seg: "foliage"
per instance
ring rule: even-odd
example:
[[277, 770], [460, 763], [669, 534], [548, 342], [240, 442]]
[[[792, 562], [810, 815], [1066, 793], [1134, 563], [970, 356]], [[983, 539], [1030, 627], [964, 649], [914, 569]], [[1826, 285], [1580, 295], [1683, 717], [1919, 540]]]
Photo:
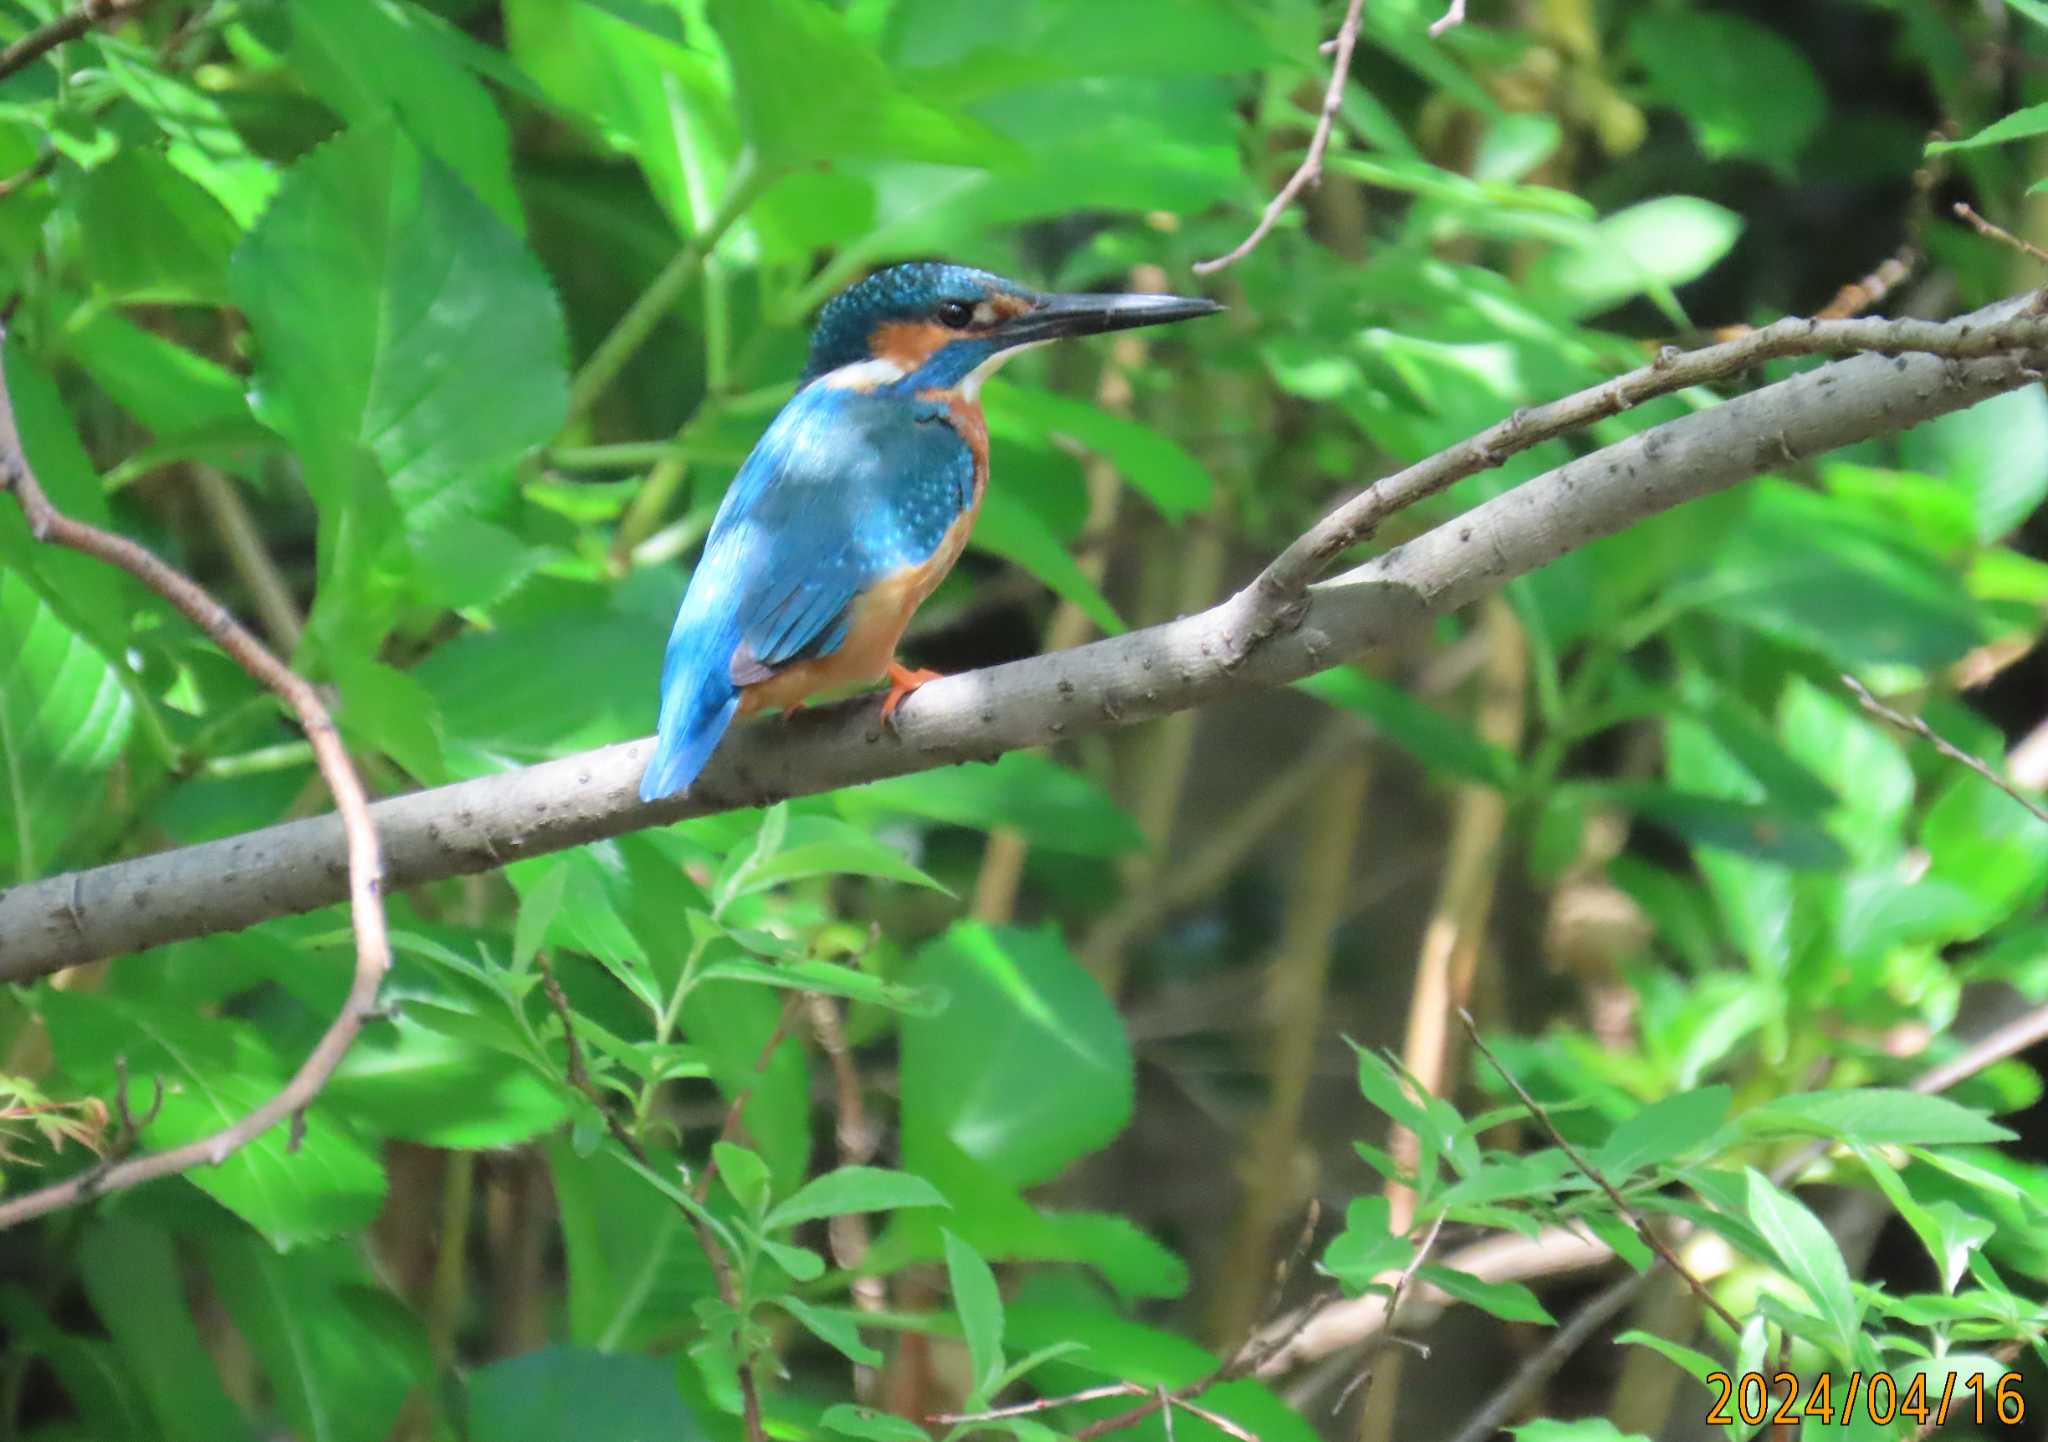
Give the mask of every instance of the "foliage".
[[[2048, 832], [1996, 788], [1857, 707], [1847, 671], [2001, 771], [2040, 716], [2048, 403], [2038, 387], [1694, 504], [1513, 582], [1494, 626], [1473, 615], [1260, 703], [1136, 733], [648, 831], [395, 897], [389, 1006], [303, 1121], [221, 1162], [7, 1237], [0, 1433], [38, 1438], [741, 1437], [747, 1375], [776, 1437], [915, 1442], [924, 1418], [1128, 1383], [1133, 1393], [959, 1425], [1045, 1442], [1172, 1387], [1265, 1442], [1318, 1430], [1230, 1361], [1285, 1238], [1231, 1234], [1246, 1198], [1334, 1200], [1306, 1268], [1347, 1295], [1425, 1290], [1516, 1335], [1568, 1315], [1576, 1295], [1458, 1266], [1472, 1242], [1583, 1228], [1638, 1270], [1655, 1264], [1628, 1218], [1667, 1228], [1739, 1327], [1622, 1328], [1593, 1378], [1637, 1355], [1685, 1370], [1992, 1377], [2048, 1364], [2048, 1183], [2037, 1065], [2006, 1059], [1934, 1097], [1908, 1089], [1997, 1013], [2048, 1002]], [[1313, 0], [157, 0], [0, 80], [0, 263], [9, 381], [27, 455], [58, 506], [136, 537], [222, 594], [333, 695], [349, 746], [383, 794], [487, 773], [646, 733], [668, 619], [724, 487], [792, 383], [815, 307], [876, 263], [936, 253], [1067, 288], [1171, 285], [1239, 241], [1308, 143], [1341, 5]], [[1926, 255], [1902, 307], [1984, 302], [2034, 281], [2025, 259], [1931, 211], [1955, 197], [2021, 226], [2048, 128], [2048, 5], [1856, 0], [1784, 10], [1670, 0], [1485, 5], [1435, 40], [1424, 0], [1370, 0], [1321, 185], [1214, 288], [1227, 321], [1023, 358], [986, 392], [995, 480], [968, 559], [923, 611], [910, 650], [960, 669], [1201, 606], [1353, 486], [1711, 327], [1813, 311], [1910, 240]], [[321, 805], [309, 749], [268, 697], [195, 630], [120, 575], [44, 547], [0, 504], [0, 873], [9, 883], [265, 826]], [[92, 1165], [94, 1152], [203, 1136], [278, 1090], [343, 997], [352, 958], [333, 910], [165, 948], [0, 1001], [0, 1159], [10, 1193]], [[1304, 905], [1290, 878], [1323, 844], [1291, 806], [1193, 895], [1173, 878], [1256, 805], [1311, 728], [1366, 727], [1375, 799], [1313, 982], [1279, 938]], [[1483, 1062], [1424, 1083], [1391, 1045], [1429, 925], [1471, 925], [1442, 818], [1487, 813], [1478, 1001], [1490, 1046], [1611, 1195]], [[1365, 1399], [1445, 1436], [1500, 1359], [1437, 1354]], [[1551, 441], [1394, 522], [1384, 548], [1578, 452]], [[1361, 1095], [1282, 1059], [1318, 1041], [1265, 1022], [1305, 983], [1326, 1062], [1348, 1032]], [[1602, 445], [1716, 399], [1688, 393], [1594, 425]], [[1844, 1245], [1847, 1194], [1897, 1220], [1874, 1248]], [[53, 0], [0, 0], [0, 41], [57, 15]], [[1628, 1435], [1599, 1418], [1520, 1427], [1547, 1442]]]

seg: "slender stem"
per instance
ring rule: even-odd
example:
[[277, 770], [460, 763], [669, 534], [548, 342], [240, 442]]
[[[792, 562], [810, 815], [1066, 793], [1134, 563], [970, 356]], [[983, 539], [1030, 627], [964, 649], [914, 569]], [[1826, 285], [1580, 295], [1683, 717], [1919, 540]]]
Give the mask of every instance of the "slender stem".
[[233, 755], [207, 759], [200, 765], [200, 772], [211, 779], [236, 779], [311, 764], [316, 760], [311, 743], [299, 740], [280, 743]]
[[777, 177], [776, 172], [759, 166], [751, 149], [743, 149], [735, 163], [721, 207], [662, 270], [603, 339], [572, 380], [565, 427], [572, 426], [585, 417], [600, 394], [606, 390], [701, 271], [718, 241]]

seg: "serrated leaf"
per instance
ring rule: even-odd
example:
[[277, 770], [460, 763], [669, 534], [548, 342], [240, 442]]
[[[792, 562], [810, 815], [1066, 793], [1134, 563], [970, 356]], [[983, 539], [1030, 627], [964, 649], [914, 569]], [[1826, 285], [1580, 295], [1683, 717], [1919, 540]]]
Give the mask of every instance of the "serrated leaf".
[[1629, 1173], [1670, 1161], [1706, 1141], [1720, 1127], [1733, 1097], [1729, 1087], [1717, 1085], [1667, 1096], [1622, 1121], [1590, 1160], [1610, 1180], [1620, 1184]]
[[1866, 1146], [1903, 1145], [1943, 1145], [2011, 1141], [2016, 1134], [1972, 1110], [1944, 1098], [1893, 1088], [1872, 1087], [1793, 1094], [1777, 1098], [1743, 1113], [1737, 1123], [1751, 1137], [1793, 1134], [1826, 1136]]
[[1785, 1273], [1802, 1289], [1829, 1328], [1837, 1360], [1846, 1366], [1854, 1365], [1861, 1319], [1848, 1270], [1837, 1242], [1810, 1210], [1751, 1168], [1748, 1172], [1747, 1216], [1772, 1249]]
[[567, 409], [566, 338], [561, 309], [545, 273], [519, 240], [436, 156], [424, 155], [396, 129], [351, 130], [301, 159], [234, 257], [231, 281], [257, 344], [254, 402], [258, 417], [291, 442], [320, 511], [320, 583], [312, 626], [367, 651], [389, 623], [385, 546], [432, 532], [443, 516], [470, 514], [510, 498], [519, 458], [554, 435]]

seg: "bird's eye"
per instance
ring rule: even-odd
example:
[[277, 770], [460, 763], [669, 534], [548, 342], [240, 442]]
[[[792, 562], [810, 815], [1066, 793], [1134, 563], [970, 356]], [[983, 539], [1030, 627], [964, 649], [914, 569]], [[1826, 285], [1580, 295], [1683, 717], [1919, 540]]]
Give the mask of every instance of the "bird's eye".
[[937, 315], [940, 322], [950, 328], [959, 329], [967, 327], [973, 319], [974, 310], [972, 306], [964, 301], [953, 300], [944, 302], [938, 307]]

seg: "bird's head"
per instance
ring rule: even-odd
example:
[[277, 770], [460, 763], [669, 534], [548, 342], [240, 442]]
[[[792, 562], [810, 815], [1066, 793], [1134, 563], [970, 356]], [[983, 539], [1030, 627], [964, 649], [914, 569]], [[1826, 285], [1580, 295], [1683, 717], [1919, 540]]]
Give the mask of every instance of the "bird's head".
[[804, 378], [869, 390], [886, 387], [911, 391], [964, 389], [971, 399], [982, 378], [1020, 348], [1068, 336], [1093, 334], [1186, 319], [1216, 312], [1223, 308], [1210, 300], [1159, 294], [1046, 294], [986, 271], [942, 263], [909, 263], [880, 270], [835, 297], [820, 313]]

